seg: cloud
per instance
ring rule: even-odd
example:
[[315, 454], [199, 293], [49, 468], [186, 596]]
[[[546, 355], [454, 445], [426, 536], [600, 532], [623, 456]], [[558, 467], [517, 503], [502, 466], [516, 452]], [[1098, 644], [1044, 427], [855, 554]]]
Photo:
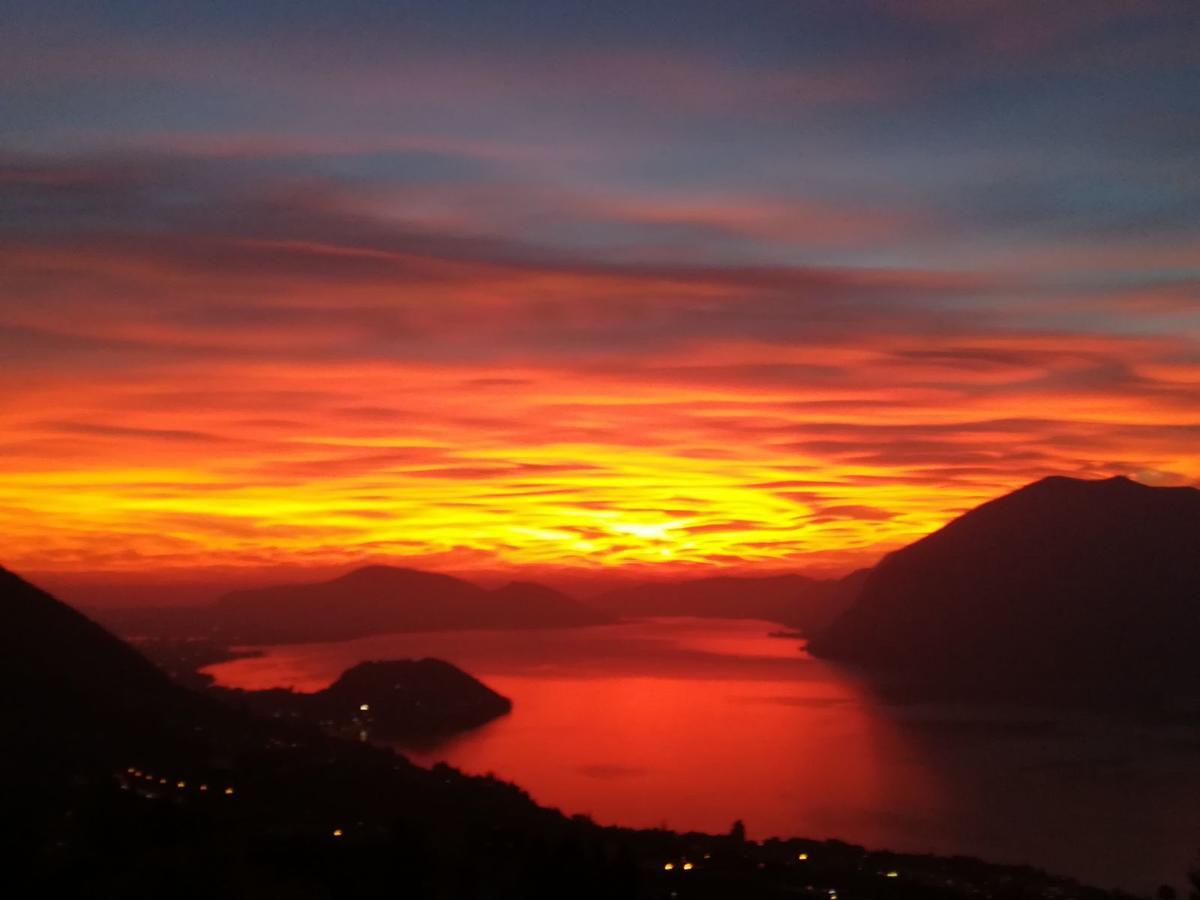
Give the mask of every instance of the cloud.
[[[125, 163], [25, 164], [6, 170], [6, 304], [0, 336], [12, 349], [0, 501], [17, 564], [107, 567], [338, 561], [398, 553], [436, 563], [545, 566], [716, 565], [857, 564], [938, 525], [954, 512], [1038, 475], [1167, 472], [1182, 480], [1199, 476], [1193, 453], [1197, 384], [1193, 341], [1170, 331], [1067, 330], [1059, 320], [1063, 306], [1009, 303], [1022, 282], [995, 273], [881, 268], [623, 263], [576, 257], [519, 241], [413, 229], [364, 210], [332, 180], [298, 191], [282, 181], [247, 181], [159, 160], [146, 172]], [[1074, 287], [1067, 309], [1112, 307], [1111, 288]]]
[[[319, 4], [263, 13], [253, 28], [224, 4], [208, 4], [183, 24], [173, 9], [118, 16], [84, 4], [54, 18], [33, 7], [13, 17], [0, 92], [0, 516], [10, 565], [43, 569], [311, 565], [402, 555], [432, 566], [852, 568], [935, 528], [957, 512], [1042, 474], [1129, 475], [1170, 483], [1199, 482], [1200, 326], [1196, 159], [1186, 31], [1161, 3], [844, 3], [823, 11], [751, 0], [749, 7], [638, 8], [545, 4], [534, 19], [440, 5], [400, 21], [393, 9], [357, 2], [331, 22]], [[263, 55], [256, 27], [271, 28], [273, 53]]]

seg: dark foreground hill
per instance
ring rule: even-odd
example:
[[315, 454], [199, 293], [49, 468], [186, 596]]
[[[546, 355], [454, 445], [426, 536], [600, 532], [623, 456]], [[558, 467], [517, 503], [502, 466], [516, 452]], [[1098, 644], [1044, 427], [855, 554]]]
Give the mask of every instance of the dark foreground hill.
[[737, 829], [728, 837], [608, 828], [537, 806], [521, 790], [494, 779], [465, 776], [444, 765], [422, 770], [390, 751], [243, 714], [173, 684], [117, 639], [13, 574], [0, 570], [0, 658], [5, 666], [0, 691], [5, 730], [0, 752], [0, 796], [5, 797], [0, 863], [11, 896], [67, 895], [94, 898], [336, 898], [385, 895], [418, 898], [740, 898], [825, 897], [955, 900], [983, 896], [1029, 900], [1051, 896], [1095, 900], [1117, 896], [1025, 869], [991, 866], [972, 860], [873, 853], [837, 842], [790, 841], [745, 842]]
[[968, 692], [1031, 694], [1065, 692], [1096, 696], [1195, 692], [1200, 686], [1200, 669], [1195, 662], [1200, 645], [1200, 491], [1190, 488], [1152, 488], [1121, 478], [1093, 481], [1051, 477], [984, 504], [923, 539], [886, 557], [868, 576], [857, 603], [809, 645], [814, 654], [865, 665], [928, 684]]
[[591, 599], [590, 604], [608, 613], [623, 616], [691, 616], [709, 618], [742, 618], [761, 619], [808, 630], [824, 627], [851, 604], [866, 572], [855, 572], [841, 580], [820, 580], [797, 574], [756, 577], [722, 576], [681, 581], [648, 583], [614, 589]]

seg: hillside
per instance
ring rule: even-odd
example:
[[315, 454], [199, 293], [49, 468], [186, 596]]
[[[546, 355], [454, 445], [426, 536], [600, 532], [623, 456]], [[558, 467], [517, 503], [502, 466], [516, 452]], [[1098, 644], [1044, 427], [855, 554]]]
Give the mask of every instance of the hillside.
[[1193, 663], [1200, 640], [1200, 491], [1190, 488], [1153, 488], [1122, 478], [1093, 481], [1051, 477], [984, 504], [923, 539], [888, 556], [868, 575], [857, 603], [810, 643], [812, 653], [933, 684], [1002, 693], [1063, 690], [1082, 692], [1192, 691], [1200, 684], [1200, 671]]
[[608, 623], [612, 618], [550, 588], [536, 584], [515, 582], [496, 590], [487, 590], [454, 576], [375, 564], [328, 581], [269, 587], [232, 592], [217, 602], [211, 620], [220, 631], [250, 642], [272, 642], [338, 640], [385, 632], [487, 628], [530, 628], [583, 626]]
[[6, 766], [19, 766], [17, 758], [34, 759], [39, 766], [52, 767], [62, 761], [76, 743], [85, 740], [98, 758], [114, 758], [135, 742], [162, 741], [171, 730], [173, 718], [195, 712], [191, 695], [179, 688], [135, 650], [106, 632], [103, 628], [11, 572], [0, 567], [0, 687], [0, 720], [4, 721], [5, 734], [0, 759]]

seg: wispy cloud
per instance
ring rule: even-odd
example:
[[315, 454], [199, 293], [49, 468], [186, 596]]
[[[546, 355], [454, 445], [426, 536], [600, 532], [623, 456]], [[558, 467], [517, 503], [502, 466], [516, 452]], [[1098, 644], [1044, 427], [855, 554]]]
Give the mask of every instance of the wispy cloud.
[[398, 20], [390, 6], [350, 3], [331, 24], [316, 5], [252, 18], [215, 3], [184, 29], [169, 10], [106, 16], [88, 4], [15, 14], [0, 102], [0, 516], [9, 564], [38, 569], [322, 565], [397, 555], [439, 566], [852, 566], [932, 529], [960, 510], [1042, 474], [1129, 474], [1158, 483], [1200, 482], [1200, 270], [1194, 81], [1176, 12], [1159, 4], [901, 4], [831, 3], [821, 16], [786, 5], [637, 11], [547, 5], [536, 24], [456, 18], [453, 2]]

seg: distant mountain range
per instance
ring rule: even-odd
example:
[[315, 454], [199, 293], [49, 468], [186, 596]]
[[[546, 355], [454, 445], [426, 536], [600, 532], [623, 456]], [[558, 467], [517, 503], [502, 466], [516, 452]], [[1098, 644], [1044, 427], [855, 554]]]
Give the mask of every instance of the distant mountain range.
[[865, 578], [866, 570], [861, 570], [838, 580], [820, 580], [797, 574], [756, 577], [722, 576], [671, 582], [653, 582], [615, 589], [589, 599], [589, 603], [603, 611], [620, 616], [690, 616], [710, 618], [742, 618], [761, 619], [807, 630], [817, 629], [826, 625], [851, 604]]
[[[0, 785], [6, 822], [3, 856], [6, 882], [16, 897], [47, 893], [97, 897], [279, 897], [342, 898], [349, 894], [471, 898], [572, 896], [587, 900], [672, 896], [770, 898], [811, 893], [810, 884], [834, 884], [854, 897], [925, 896], [931, 883], [946, 900], [1002, 895], [1016, 900], [1066, 896], [1121, 900], [1116, 896], [1022, 868], [990, 866], [969, 859], [875, 853], [842, 842], [795, 839], [748, 842], [738, 826], [728, 836], [600, 826], [582, 814], [571, 818], [534, 804], [520, 789], [489, 776], [468, 777], [440, 763], [427, 770], [366, 743], [333, 738], [301, 723], [258, 718], [174, 684], [128, 646], [43, 591], [0, 568], [0, 722]], [[341, 708], [369, 691], [368, 707], [390, 698], [399, 679], [427, 695], [459, 681], [440, 665], [362, 668], [322, 699]], [[882, 893], [880, 872], [895, 880]]]
[[810, 652], [951, 692], [1032, 694], [1065, 691], [1079, 694], [1196, 691], [1200, 679], [1200, 489], [1149, 487], [1121, 477], [1093, 481], [1051, 476], [978, 507], [930, 535], [888, 556], [870, 572], [854, 605], [809, 643]]
[[496, 590], [487, 590], [469, 582], [449, 575], [374, 564], [324, 582], [277, 586], [238, 591], [226, 595], [216, 603], [215, 620], [221, 629], [261, 642], [336, 640], [387, 632], [452, 630], [482, 628], [514, 629], [595, 625], [610, 622], [612, 618], [553, 589], [533, 583], [514, 582]]
[[627, 617], [676, 616], [761, 619], [808, 631], [823, 627], [849, 606], [866, 577], [866, 569], [837, 580], [820, 580], [796, 574], [759, 577], [724, 576], [678, 581], [649, 582], [611, 590], [582, 602], [552, 588], [534, 582], [516, 581], [490, 591], [455, 576], [394, 566], [371, 565], [330, 580], [233, 591], [208, 606], [97, 608], [91, 614], [123, 635], [215, 636], [236, 643], [277, 643], [340, 640], [390, 632], [577, 627], [608, 624]]
[[208, 606], [99, 608], [91, 613], [117, 632], [128, 635], [216, 636], [237, 643], [279, 643], [342, 640], [390, 632], [577, 627], [610, 623], [614, 617], [544, 585], [528, 582], [513, 582], [492, 591], [450, 575], [384, 565], [370, 565], [330, 580], [233, 591]]

